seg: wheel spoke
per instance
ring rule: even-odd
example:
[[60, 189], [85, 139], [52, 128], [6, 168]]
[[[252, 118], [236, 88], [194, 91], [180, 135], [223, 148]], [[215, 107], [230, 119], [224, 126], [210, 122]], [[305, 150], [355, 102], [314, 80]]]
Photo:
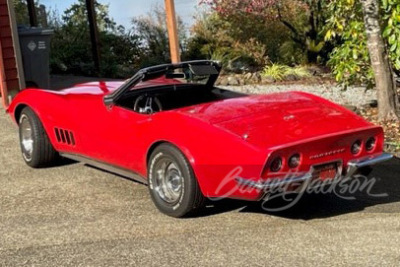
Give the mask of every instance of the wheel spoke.
[[172, 160], [168, 159], [162, 159], [156, 166], [156, 183], [155, 190], [158, 194], [161, 199], [168, 203], [176, 203], [179, 199], [182, 193], [182, 186], [183, 178], [181, 172], [177, 166]]

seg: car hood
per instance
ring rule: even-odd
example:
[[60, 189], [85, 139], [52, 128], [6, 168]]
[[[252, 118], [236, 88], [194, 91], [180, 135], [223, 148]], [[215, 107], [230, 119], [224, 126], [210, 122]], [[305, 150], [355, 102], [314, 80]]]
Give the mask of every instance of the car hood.
[[344, 132], [353, 129], [359, 129], [373, 126], [360, 117], [338, 105], [316, 96], [299, 92], [286, 92], [265, 95], [249, 96], [231, 99], [198, 105], [182, 109], [178, 112], [184, 113], [185, 115], [205, 121], [215, 126], [238, 136], [250, 143], [264, 148], [277, 146], [312, 138], [320, 136]]

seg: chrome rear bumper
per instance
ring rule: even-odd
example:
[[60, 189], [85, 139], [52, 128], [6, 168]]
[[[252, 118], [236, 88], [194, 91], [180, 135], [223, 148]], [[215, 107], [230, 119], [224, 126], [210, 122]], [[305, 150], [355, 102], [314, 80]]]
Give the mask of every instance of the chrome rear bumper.
[[[248, 187], [255, 188], [261, 190], [266, 190], [274, 188], [281, 188], [285, 186], [296, 184], [300, 185], [311, 180], [313, 176], [311, 171], [297, 176], [291, 176], [286, 178], [280, 179], [275, 178], [270, 180], [264, 181], [257, 181], [245, 179], [246, 178], [236, 177], [236, 181], [239, 186], [244, 187]], [[351, 177], [356, 173], [358, 169], [376, 164], [382, 162], [389, 160], [394, 156], [388, 153], [383, 153], [379, 155], [365, 157], [357, 160], [349, 161], [347, 164], [347, 171], [344, 176], [340, 175], [339, 179], [333, 179], [336, 180], [341, 180], [341, 178]]]
[[393, 158], [393, 155], [388, 153], [382, 153], [381, 155], [375, 156], [370, 156], [362, 158], [357, 160], [349, 161], [348, 164], [347, 172], [346, 177], [350, 177], [355, 174], [358, 169], [361, 168], [369, 166], [382, 162], [389, 160]]

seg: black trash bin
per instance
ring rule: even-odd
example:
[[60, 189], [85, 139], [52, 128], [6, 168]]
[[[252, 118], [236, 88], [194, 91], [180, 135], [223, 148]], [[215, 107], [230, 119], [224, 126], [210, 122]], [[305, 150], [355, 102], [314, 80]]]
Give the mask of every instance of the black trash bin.
[[50, 58], [50, 42], [53, 30], [49, 29], [20, 27], [18, 30], [24, 71], [26, 84], [27, 87], [34, 87], [47, 89], [50, 88]]

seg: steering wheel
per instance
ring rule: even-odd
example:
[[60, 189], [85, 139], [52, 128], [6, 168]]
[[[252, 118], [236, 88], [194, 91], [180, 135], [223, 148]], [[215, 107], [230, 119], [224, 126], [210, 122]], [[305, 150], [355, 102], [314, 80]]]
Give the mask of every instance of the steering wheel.
[[134, 111], [135, 111], [142, 114], [151, 114], [153, 113], [162, 111], [162, 106], [160, 100], [155, 96], [141, 95], [135, 100], [134, 107]]

